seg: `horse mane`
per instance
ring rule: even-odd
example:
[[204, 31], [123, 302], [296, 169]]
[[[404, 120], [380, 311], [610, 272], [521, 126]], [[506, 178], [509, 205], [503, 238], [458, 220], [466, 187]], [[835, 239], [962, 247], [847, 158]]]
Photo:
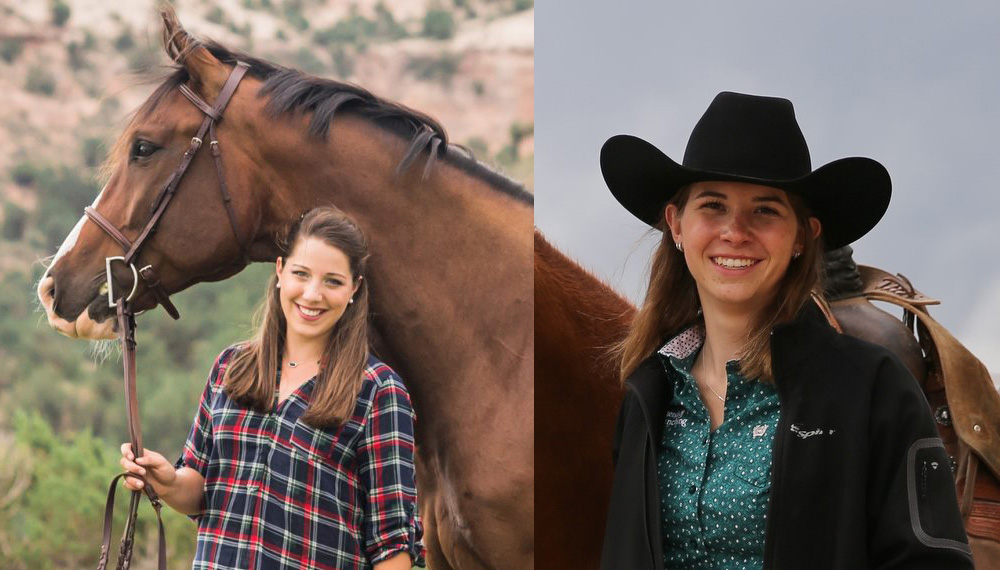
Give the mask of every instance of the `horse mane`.
[[[410, 140], [410, 145], [397, 167], [397, 174], [408, 170], [425, 149], [429, 151], [423, 174], [427, 176], [439, 157], [463, 171], [521, 202], [533, 205], [533, 195], [520, 184], [508, 178], [476, 159], [469, 148], [449, 142], [445, 128], [429, 115], [377, 96], [357, 85], [312, 76], [298, 70], [281, 66], [225, 47], [212, 39], [201, 43], [216, 59], [230, 66], [240, 61], [250, 65], [247, 74], [264, 82], [258, 94], [269, 98], [265, 110], [273, 116], [300, 113], [313, 113], [307, 132], [309, 136], [328, 140], [331, 120], [338, 111], [357, 114], [390, 131]], [[190, 78], [184, 65], [176, 64], [171, 72], [137, 111], [115, 146], [103, 171], [110, 174], [124, 153], [124, 149], [138, 120], [146, 116], [171, 92]]]

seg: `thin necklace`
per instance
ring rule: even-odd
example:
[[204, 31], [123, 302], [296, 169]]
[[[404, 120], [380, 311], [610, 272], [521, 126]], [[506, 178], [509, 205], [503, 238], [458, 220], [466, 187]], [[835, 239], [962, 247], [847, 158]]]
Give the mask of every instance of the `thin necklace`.
[[[290, 361], [292, 360], [288, 361], [288, 366], [291, 368], [295, 368], [303, 361]], [[321, 361], [317, 360], [316, 362], [317, 364]]]
[[709, 388], [709, 389], [720, 401], [725, 402], [725, 398], [721, 395], [708, 384], [704, 383], [705, 386]]
[[[724, 403], [725, 402], [725, 398], [716, 391], [711, 385], [706, 382], [702, 382], [701, 384], [702, 384], [709, 388], [709, 389], [720, 401]], [[692, 371], [692, 376], [693, 374], [693, 369]], [[697, 379], [696, 377], [696, 381], [697, 383]]]

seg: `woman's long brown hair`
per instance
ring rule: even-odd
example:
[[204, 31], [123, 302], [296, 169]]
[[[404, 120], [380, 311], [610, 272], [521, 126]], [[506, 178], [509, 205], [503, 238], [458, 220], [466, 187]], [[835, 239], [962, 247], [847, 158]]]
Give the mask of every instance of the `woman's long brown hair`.
[[[363, 380], [363, 370], [369, 354], [368, 287], [362, 277], [365, 273], [368, 256], [368, 247], [364, 234], [350, 217], [335, 207], [321, 207], [309, 211], [290, 228], [285, 239], [279, 244], [284, 260], [304, 238], [317, 238], [343, 252], [348, 258], [353, 282], [358, 288], [347, 308], [332, 330], [323, 354], [309, 405], [301, 418], [310, 425], [322, 428], [337, 427], [349, 419]], [[255, 316], [257, 332], [232, 358], [223, 379], [226, 392], [239, 403], [260, 411], [268, 411], [273, 406], [277, 384], [277, 374], [285, 339], [286, 322], [281, 307], [276, 275], [271, 275], [264, 299]]]
[[[700, 303], [695, 282], [688, 269], [682, 252], [676, 249], [668, 228], [662, 232], [661, 242], [652, 256], [649, 283], [645, 300], [636, 315], [626, 338], [612, 347], [612, 357], [618, 362], [622, 382], [671, 335], [700, 321]], [[740, 369], [743, 377], [769, 382], [774, 380], [771, 364], [770, 333], [775, 325], [792, 319], [810, 297], [811, 291], [821, 291], [823, 246], [821, 237], [813, 237], [809, 229], [810, 212], [798, 196], [787, 192], [800, 231], [804, 232], [804, 246], [801, 255], [791, 263], [772, 301], [749, 326], [746, 343], [740, 354]], [[678, 192], [671, 201], [682, 215], [690, 194], [690, 185]]]

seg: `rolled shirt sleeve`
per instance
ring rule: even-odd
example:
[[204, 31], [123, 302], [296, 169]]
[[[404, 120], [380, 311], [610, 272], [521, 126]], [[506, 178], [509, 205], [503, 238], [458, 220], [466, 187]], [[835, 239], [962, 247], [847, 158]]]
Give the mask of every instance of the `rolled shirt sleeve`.
[[414, 457], [414, 415], [408, 393], [398, 378], [387, 367], [379, 373], [379, 382], [358, 450], [359, 475], [366, 494], [366, 504], [362, 531], [366, 553], [372, 563], [383, 561], [401, 552], [408, 552], [414, 565], [423, 565], [422, 526], [417, 512]]

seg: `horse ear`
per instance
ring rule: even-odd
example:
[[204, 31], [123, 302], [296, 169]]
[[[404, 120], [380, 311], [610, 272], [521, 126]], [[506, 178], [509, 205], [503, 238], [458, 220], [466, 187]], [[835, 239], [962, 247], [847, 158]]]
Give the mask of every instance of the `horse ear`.
[[209, 101], [213, 100], [215, 95], [221, 90], [227, 76], [226, 70], [223, 64], [217, 59], [196, 39], [187, 32], [180, 23], [173, 6], [163, 1], [160, 5], [160, 13], [163, 23], [163, 42], [166, 53], [172, 60], [186, 68], [197, 90]]

